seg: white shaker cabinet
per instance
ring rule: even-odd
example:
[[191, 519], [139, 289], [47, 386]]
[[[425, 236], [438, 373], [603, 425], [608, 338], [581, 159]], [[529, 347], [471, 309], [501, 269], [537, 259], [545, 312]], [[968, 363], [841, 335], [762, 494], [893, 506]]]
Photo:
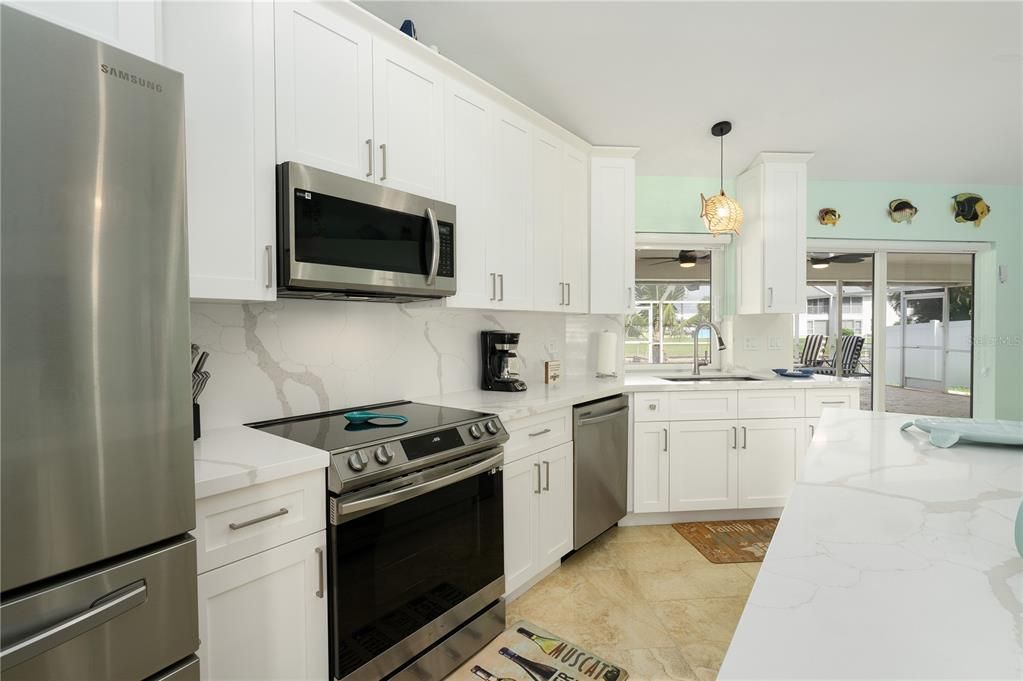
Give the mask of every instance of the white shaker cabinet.
[[310, 165], [320, 169], [372, 182], [375, 176], [374, 159], [377, 152], [373, 132], [373, 47], [371, 34], [325, 4], [306, 2], [302, 3], [274, 3], [276, 22], [274, 41], [276, 67], [277, 162], [292, 161]]
[[542, 480], [539, 504], [538, 556], [542, 565], [548, 565], [557, 561], [573, 549], [574, 539], [574, 513], [573, 502], [574, 496], [573, 481], [574, 471], [573, 442], [568, 442], [544, 451], [538, 454]]
[[624, 148], [595, 147], [591, 161], [590, 262], [590, 313], [623, 314], [633, 308], [635, 270], [635, 163], [634, 156], [638, 149]]
[[540, 467], [535, 455], [503, 465], [504, 522], [504, 553], [506, 593], [510, 593], [524, 584], [535, 574], [538, 563], [538, 523], [539, 505], [537, 500], [540, 494]]
[[274, 102], [273, 5], [260, 2], [166, 2], [161, 5], [161, 38], [164, 64], [185, 75], [185, 97], [190, 293], [192, 299], [275, 300], [273, 255], [275, 247]]
[[634, 426], [633, 470], [634, 474], [634, 511], [638, 513], [664, 511], [669, 511], [669, 422], [636, 422]]
[[200, 656], [200, 671], [203, 681], [242, 679], [249, 681], [320, 680], [328, 678], [328, 658], [326, 579], [326, 535], [322, 531], [290, 542], [205, 573], [198, 576]]
[[94, 2], [22, 0], [8, 3], [15, 8], [152, 61], [158, 61], [157, 38], [158, 17], [162, 3], [157, 0], [111, 0]]
[[797, 153], [762, 153], [736, 181], [736, 199], [745, 212], [742, 233], [733, 240], [736, 260], [737, 310], [738, 314], [783, 313], [797, 313], [805, 311], [805, 275], [807, 200], [807, 162], [813, 154]]
[[375, 39], [373, 45], [373, 137], [377, 161], [374, 169], [377, 182], [385, 186], [423, 196], [441, 199], [444, 195], [444, 83], [440, 72], [418, 57], [387, 40]]
[[562, 309], [568, 312], [585, 313], [589, 312], [589, 280], [590, 276], [589, 261], [590, 226], [589, 219], [589, 151], [566, 143], [563, 153], [561, 187], [563, 203], [562, 236], [561, 252], [562, 256], [561, 277], [565, 287], [565, 301]]
[[486, 256], [490, 286], [489, 307], [522, 310], [531, 310], [533, 305], [532, 162], [532, 134], [530, 125], [523, 119], [500, 107], [495, 118], [494, 177], [494, 197]]
[[669, 429], [670, 440], [669, 451], [669, 511], [681, 511], [735, 508], [738, 502], [737, 426], [734, 421], [721, 420], [673, 422]]
[[445, 161], [446, 167], [446, 201], [456, 206], [457, 215], [455, 260], [457, 281], [457, 294], [446, 301], [450, 307], [486, 308], [494, 305], [487, 259], [488, 241], [494, 237], [493, 203], [497, 194], [493, 185], [494, 171], [494, 103], [481, 93], [453, 79], [448, 79], [445, 106], [445, 116], [447, 128]]
[[557, 138], [539, 129], [534, 128], [532, 162], [532, 214], [534, 291], [533, 309], [540, 311], [561, 311], [568, 299], [562, 273], [563, 226], [562, 193], [562, 144]]
[[747, 419], [738, 421], [738, 508], [779, 507], [785, 504], [795, 482], [797, 469], [806, 450], [806, 428], [804, 419], [787, 418], [783, 419]]
[[516, 592], [547, 568], [555, 564], [573, 548], [574, 455], [572, 442], [568, 441], [538, 452], [529, 454], [503, 465], [505, 586], [506, 594]]

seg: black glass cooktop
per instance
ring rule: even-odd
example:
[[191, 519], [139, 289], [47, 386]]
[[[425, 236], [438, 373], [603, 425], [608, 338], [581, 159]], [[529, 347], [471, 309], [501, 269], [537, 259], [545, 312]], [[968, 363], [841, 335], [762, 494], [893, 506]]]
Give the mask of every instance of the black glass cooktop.
[[[312, 414], [284, 419], [252, 423], [248, 426], [294, 441], [331, 452], [358, 447], [375, 441], [398, 439], [426, 431], [446, 428], [469, 421], [485, 418], [492, 415], [483, 412], [411, 402], [391, 402]], [[404, 425], [394, 421], [380, 420], [360, 425], [350, 423], [342, 414], [355, 411], [370, 411], [404, 416], [409, 420]]]

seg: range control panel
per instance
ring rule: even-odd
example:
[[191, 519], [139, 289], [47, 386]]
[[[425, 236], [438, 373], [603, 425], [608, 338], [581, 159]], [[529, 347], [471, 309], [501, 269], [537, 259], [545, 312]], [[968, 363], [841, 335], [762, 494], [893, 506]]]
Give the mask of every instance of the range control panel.
[[332, 456], [332, 477], [337, 476], [346, 488], [352, 483], [362, 486], [402, 475], [435, 464], [431, 459], [436, 459], [438, 463], [463, 450], [467, 454], [488, 446], [497, 446], [507, 441], [509, 437], [498, 417], [494, 416], [467, 424], [436, 430], [391, 441], [371, 445], [354, 451], [337, 453]]

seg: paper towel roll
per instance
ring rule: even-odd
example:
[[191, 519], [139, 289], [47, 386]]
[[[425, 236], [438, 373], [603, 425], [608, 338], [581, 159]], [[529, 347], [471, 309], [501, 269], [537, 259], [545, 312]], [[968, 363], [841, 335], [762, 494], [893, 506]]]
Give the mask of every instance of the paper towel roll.
[[596, 373], [598, 377], [612, 377], [617, 376], [618, 354], [618, 349], [617, 334], [610, 331], [604, 331], [599, 334], [598, 342], [597, 363], [597, 369]]

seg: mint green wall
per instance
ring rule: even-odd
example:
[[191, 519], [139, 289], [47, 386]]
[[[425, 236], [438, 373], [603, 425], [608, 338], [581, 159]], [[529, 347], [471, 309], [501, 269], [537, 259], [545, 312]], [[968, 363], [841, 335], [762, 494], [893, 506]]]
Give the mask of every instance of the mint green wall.
[[[924, 241], [982, 241], [992, 243], [999, 264], [1008, 265], [1008, 283], [996, 285], [997, 378], [996, 383], [996, 407], [999, 418], [1023, 419], [1023, 187], [999, 185], [949, 185], [828, 181], [809, 181], [808, 186], [808, 238], [879, 239]], [[706, 233], [699, 215], [699, 194], [717, 191], [718, 178], [643, 176], [636, 179], [637, 232]], [[951, 214], [951, 196], [960, 192], [974, 192], [985, 197], [993, 210], [980, 229], [955, 222]], [[890, 222], [886, 214], [888, 202], [896, 198], [909, 198], [920, 211], [911, 224]], [[825, 227], [817, 224], [816, 213], [822, 206], [835, 208], [843, 215], [838, 227]], [[731, 193], [732, 183], [726, 182], [725, 191]]]

